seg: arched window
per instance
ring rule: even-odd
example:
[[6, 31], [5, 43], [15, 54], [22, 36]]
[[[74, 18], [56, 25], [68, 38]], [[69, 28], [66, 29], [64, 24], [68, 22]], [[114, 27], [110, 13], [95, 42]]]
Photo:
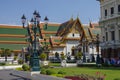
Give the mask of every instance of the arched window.
[[75, 47], [73, 46], [71, 50], [72, 50], [72, 56], [75, 56]]
[[118, 12], [120, 12], [120, 5], [118, 5]]

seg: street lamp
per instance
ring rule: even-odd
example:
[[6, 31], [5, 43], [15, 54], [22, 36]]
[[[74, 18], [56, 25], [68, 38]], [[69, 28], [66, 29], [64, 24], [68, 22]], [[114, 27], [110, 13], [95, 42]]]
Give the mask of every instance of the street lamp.
[[47, 61], [49, 58], [49, 54], [48, 45], [46, 43], [46, 39], [44, 39], [44, 45], [45, 43], [44, 50], [44, 51], [47, 55]]
[[44, 19], [45, 23], [45, 29], [47, 29], [47, 25], [49, 20], [47, 17], [47, 15]]
[[[24, 14], [22, 17], [21, 16], [23, 27], [24, 28], [26, 28], [28, 33], [29, 38], [28, 42], [29, 41], [32, 47], [32, 52], [30, 58], [30, 65], [31, 71], [40, 71], [39, 56], [38, 58], [39, 53], [36, 47], [37, 47], [37, 31], [39, 31], [39, 37], [42, 38], [41, 29], [40, 28], [40, 24], [39, 26], [41, 16], [40, 15], [37, 11], [34, 11], [33, 16], [35, 17], [31, 19], [30, 24], [29, 24], [25, 27], [26, 18]], [[33, 27], [32, 28], [30, 27], [29, 26], [29, 25]], [[31, 33], [32, 30], [33, 33]]]
[[99, 49], [99, 45], [100, 43], [99, 38], [99, 34], [97, 34], [96, 39], [96, 47], [97, 55], [96, 60], [96, 64], [100, 64], [100, 60]]

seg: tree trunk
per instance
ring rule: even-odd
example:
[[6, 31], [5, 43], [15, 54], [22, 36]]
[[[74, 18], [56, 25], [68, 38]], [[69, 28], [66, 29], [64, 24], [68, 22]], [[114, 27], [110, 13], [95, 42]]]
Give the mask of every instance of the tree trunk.
[[5, 54], [5, 62], [7, 62], [7, 54]]

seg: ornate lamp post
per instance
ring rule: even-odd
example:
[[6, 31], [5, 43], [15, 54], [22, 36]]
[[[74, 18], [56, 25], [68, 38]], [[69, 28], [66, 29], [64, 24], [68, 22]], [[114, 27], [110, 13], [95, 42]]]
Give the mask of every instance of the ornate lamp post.
[[97, 34], [96, 39], [96, 47], [97, 55], [96, 60], [96, 64], [100, 64], [100, 60], [99, 49], [99, 45], [100, 43], [99, 38], [99, 34]]
[[[40, 24], [40, 19], [41, 17], [38, 12], [35, 11], [33, 14], [34, 18], [31, 19], [30, 24], [29, 24], [25, 27], [26, 18], [23, 14], [22, 18], [21, 16], [23, 27], [24, 28], [26, 28], [28, 33], [29, 38], [28, 42], [29, 41], [32, 47], [32, 52], [30, 58], [30, 63], [31, 71], [40, 71], [39, 56], [38, 58], [39, 53], [36, 47], [37, 47], [37, 31], [39, 31], [39, 37], [42, 38], [41, 29], [40, 30], [40, 26], [39, 22]], [[33, 27], [31, 29], [29, 26], [29, 25]], [[31, 30], [33, 32], [33, 36], [31, 32]], [[48, 19], [47, 20], [48, 22]]]
[[49, 54], [48, 45], [46, 43], [46, 39], [44, 39], [44, 45], [45, 43], [44, 50], [44, 51], [47, 55], [47, 61], [49, 58]]

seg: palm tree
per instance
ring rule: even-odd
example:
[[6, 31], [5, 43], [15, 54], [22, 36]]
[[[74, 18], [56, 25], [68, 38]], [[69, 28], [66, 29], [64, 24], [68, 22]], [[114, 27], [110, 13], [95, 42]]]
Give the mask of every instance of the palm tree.
[[11, 54], [12, 52], [12, 50], [3, 48], [1, 48], [1, 55], [5, 57], [5, 62], [7, 62], [7, 56]]

